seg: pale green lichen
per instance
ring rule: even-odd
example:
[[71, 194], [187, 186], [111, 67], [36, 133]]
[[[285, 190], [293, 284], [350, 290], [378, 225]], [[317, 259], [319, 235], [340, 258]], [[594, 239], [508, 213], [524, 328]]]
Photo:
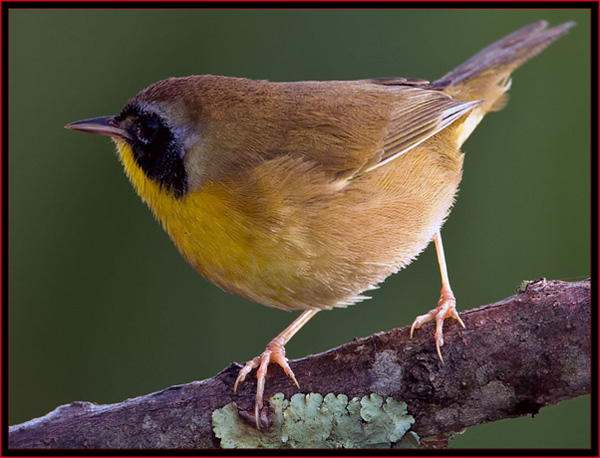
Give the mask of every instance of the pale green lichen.
[[398, 448], [413, 448], [419, 445], [418, 437], [415, 433], [406, 434], [414, 421], [412, 416], [407, 414], [407, 405], [403, 402], [397, 402], [392, 397], [385, 400], [376, 394], [349, 400], [347, 396], [342, 394], [336, 396], [330, 392], [324, 397], [318, 393], [296, 394], [288, 402], [281, 392], [270, 398], [270, 404], [275, 413], [272, 424], [268, 431], [260, 431], [240, 419], [235, 402], [213, 412], [212, 419], [215, 435], [220, 439], [222, 448]]
[[516, 291], [518, 294], [525, 293], [529, 284], [534, 283], [534, 281], [528, 280], [522, 280], [520, 284], [517, 286]]

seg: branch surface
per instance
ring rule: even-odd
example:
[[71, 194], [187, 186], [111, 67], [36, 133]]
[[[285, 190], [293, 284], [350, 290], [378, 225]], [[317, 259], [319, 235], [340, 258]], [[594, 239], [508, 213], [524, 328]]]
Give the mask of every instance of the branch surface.
[[[543, 407], [590, 392], [591, 354], [590, 280], [572, 283], [542, 280], [523, 285], [523, 291], [500, 302], [461, 313], [466, 330], [450, 319], [445, 326], [444, 365], [438, 360], [433, 339], [433, 323], [428, 323], [409, 341], [407, 327], [362, 338], [323, 353], [290, 361], [302, 389], [298, 390], [277, 365], [271, 365], [266, 386], [265, 399], [280, 391], [288, 398], [298, 392], [332, 393], [360, 397], [373, 393], [406, 402], [409, 412], [416, 419], [412, 429], [422, 438], [461, 430], [468, 426], [536, 413]], [[211, 412], [235, 401], [246, 418], [253, 408], [256, 377], [252, 373], [235, 396], [232, 387], [241, 365], [232, 364], [213, 378], [168, 388], [158, 392], [109, 405], [81, 402], [61, 406], [44, 416], [9, 428], [9, 448], [217, 448], [220, 444], [212, 431]]]

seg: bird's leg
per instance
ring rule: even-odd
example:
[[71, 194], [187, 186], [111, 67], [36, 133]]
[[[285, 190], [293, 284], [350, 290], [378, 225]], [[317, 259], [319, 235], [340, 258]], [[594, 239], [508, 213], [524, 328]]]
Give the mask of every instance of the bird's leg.
[[257, 428], [260, 429], [259, 420], [259, 414], [263, 406], [263, 397], [266, 377], [269, 363], [274, 362], [281, 366], [288, 377], [290, 377], [299, 389], [299, 385], [285, 355], [285, 346], [289, 341], [319, 310], [309, 310], [305, 311], [269, 343], [263, 353], [249, 361], [245, 365], [240, 371], [234, 385], [234, 393], [236, 392], [238, 384], [244, 381], [246, 377], [253, 369], [258, 368], [256, 375], [257, 381], [257, 387], [255, 399], [255, 417]]
[[411, 339], [415, 329], [419, 328], [425, 323], [434, 319], [436, 322], [436, 328], [434, 336], [438, 355], [443, 364], [443, 358], [441, 352], [441, 347], [444, 343], [443, 334], [443, 324], [445, 319], [451, 317], [455, 319], [461, 324], [464, 329], [464, 323], [456, 311], [456, 301], [450, 286], [445, 258], [440, 231], [435, 234], [434, 239], [441, 276], [442, 285], [441, 294], [437, 307], [426, 314], [417, 317], [414, 321], [411, 327], [410, 334]]

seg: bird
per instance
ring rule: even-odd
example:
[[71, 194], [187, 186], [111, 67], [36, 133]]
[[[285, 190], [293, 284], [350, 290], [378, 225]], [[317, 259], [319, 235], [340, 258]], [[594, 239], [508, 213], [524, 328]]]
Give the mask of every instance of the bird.
[[549, 28], [547, 21], [538, 21], [514, 32], [487, 47], [434, 82], [419, 78], [389, 77], [347, 81], [276, 82], [224, 76], [202, 75], [169, 78], [150, 85], [128, 101], [119, 115], [88, 119], [67, 124], [67, 129], [112, 137], [127, 177], [143, 201], [148, 205], [187, 262], [201, 275], [224, 290], [269, 307], [302, 312], [287, 328], [270, 341], [264, 352], [246, 363], [239, 372], [233, 390], [255, 369], [257, 373], [254, 413], [258, 429], [269, 363], [278, 364], [296, 385], [300, 386], [285, 354], [285, 345], [319, 311], [356, 304], [367, 297], [363, 294], [408, 265], [433, 241], [441, 275], [441, 292], [437, 306], [411, 323], [410, 336], [427, 321], [435, 321], [434, 337], [437, 354], [443, 364], [443, 324], [448, 317], [465, 326], [457, 311], [447, 269], [440, 231], [453, 206], [462, 174], [464, 154], [460, 148], [486, 114], [504, 108], [513, 71], [567, 32], [574, 25], [573, 21]]

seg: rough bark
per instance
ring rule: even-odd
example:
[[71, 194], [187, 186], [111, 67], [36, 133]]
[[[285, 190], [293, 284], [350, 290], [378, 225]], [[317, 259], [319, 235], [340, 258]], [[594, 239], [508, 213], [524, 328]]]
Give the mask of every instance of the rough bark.
[[[444, 365], [438, 360], [432, 336], [433, 324], [429, 323], [409, 341], [407, 327], [359, 339], [323, 353], [292, 361], [291, 365], [301, 386], [301, 391], [274, 365], [270, 367], [265, 398], [282, 391], [288, 398], [298, 392], [339, 393], [359, 397], [374, 393], [406, 402], [415, 420], [412, 430], [422, 437], [433, 436], [496, 420], [536, 413], [540, 408], [590, 392], [591, 323], [590, 314], [590, 280], [571, 283], [541, 280], [523, 286], [523, 291], [497, 303], [461, 313], [466, 329], [449, 319], [445, 327]], [[77, 402], [61, 406], [43, 417], [10, 427], [8, 448], [219, 448], [219, 442], [212, 430], [211, 413], [234, 400], [241, 409], [252, 410], [255, 382], [253, 373], [234, 396], [232, 387], [240, 365], [232, 364], [213, 378], [167, 389], [111, 405]]]

